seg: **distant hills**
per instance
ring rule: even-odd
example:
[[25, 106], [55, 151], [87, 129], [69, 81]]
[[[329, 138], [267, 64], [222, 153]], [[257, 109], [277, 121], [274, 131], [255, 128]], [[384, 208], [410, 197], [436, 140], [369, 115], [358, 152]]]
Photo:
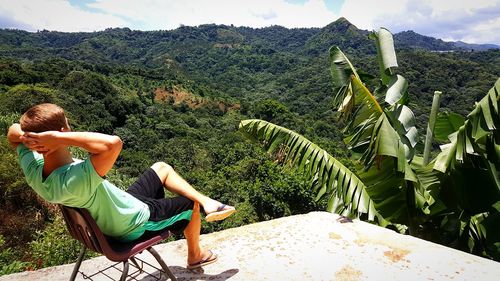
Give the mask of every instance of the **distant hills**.
[[[202, 95], [235, 98], [237, 102], [250, 103], [267, 98], [279, 100], [299, 114], [306, 114], [319, 104], [327, 110], [330, 106], [331, 90], [328, 57], [328, 49], [333, 45], [338, 46], [352, 61], [355, 66], [369, 74], [375, 74], [379, 71], [375, 60], [376, 46], [369, 36], [370, 31], [359, 29], [343, 17], [322, 28], [287, 28], [280, 26], [257, 28], [210, 24], [194, 27], [182, 26], [174, 30], [136, 31], [125, 28], [113, 28], [102, 31], [87, 33], [83, 32], [71, 33], [45, 31], [33, 32], [18, 30], [0, 30], [0, 59], [15, 60], [17, 64], [32, 63], [36, 68], [41, 63], [65, 65], [68, 61], [79, 64], [78, 68], [90, 69], [104, 75], [131, 73], [149, 79], [176, 81], [181, 84], [195, 84], [207, 90]], [[500, 47], [495, 45], [448, 42], [410, 31], [393, 34], [401, 70], [411, 82], [411, 90], [415, 100], [427, 107], [431, 103], [433, 91], [441, 89], [453, 93], [442, 101], [444, 106], [451, 104], [456, 111], [465, 115], [477, 99], [483, 95], [500, 75]], [[18, 77], [6, 70], [2, 72], [0, 63], [0, 81], [6, 80], [19, 81]], [[55, 58], [66, 62], [52, 62]], [[60, 71], [59, 66], [54, 66], [54, 71]]]
[[403, 31], [405, 32], [396, 33], [394, 36], [395, 44], [400, 48], [408, 48], [423, 49], [431, 51], [450, 51], [454, 50], [479, 51], [483, 51], [491, 49], [500, 49], [500, 46], [492, 44], [471, 44], [460, 41], [452, 42], [447, 42], [442, 40], [427, 36], [421, 35], [412, 31]]
[[[71, 59], [93, 59], [91, 53], [97, 52], [100, 63], [103, 54], [106, 60], [128, 62], [138, 59], [144, 62], [152, 58], [146, 58], [158, 51], [188, 45], [186, 50], [192, 49], [189, 43], [215, 44], [220, 48], [236, 48], [243, 45], [257, 45], [277, 51], [302, 52], [312, 55], [323, 53], [332, 45], [336, 45], [345, 50], [350, 49], [363, 53], [375, 54], [375, 49], [372, 43], [367, 37], [369, 31], [359, 29], [343, 17], [322, 28], [296, 28], [290, 29], [279, 26], [260, 28], [239, 27], [210, 24], [193, 27], [184, 26], [168, 31], [134, 31], [127, 28], [112, 28], [97, 32], [88, 33], [80, 32], [72, 33], [41, 31], [34, 33], [20, 30], [0, 29], [0, 55], [27, 57], [34, 55], [25, 50], [32, 48], [37, 48], [47, 55], [55, 55]], [[454, 51], [467, 50], [482, 51], [490, 49], [500, 49], [500, 46], [489, 44], [470, 44], [462, 42], [448, 42], [411, 31], [406, 31], [394, 34], [396, 49], [419, 49], [431, 51]], [[131, 53], [121, 53], [131, 48], [135, 50]]]
[[493, 44], [471, 44], [460, 41], [457, 41], [452, 43], [456, 46], [455, 47], [462, 49], [482, 51], [492, 49], [500, 49], [500, 46]]

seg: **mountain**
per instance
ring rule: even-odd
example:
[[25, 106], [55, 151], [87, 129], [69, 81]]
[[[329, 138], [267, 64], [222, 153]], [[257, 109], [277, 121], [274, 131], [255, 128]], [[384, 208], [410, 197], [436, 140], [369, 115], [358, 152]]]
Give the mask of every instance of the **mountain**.
[[365, 30], [360, 30], [346, 19], [342, 17], [337, 20], [322, 28], [305, 43], [305, 52], [314, 55], [325, 54], [332, 45], [335, 45], [344, 50], [349, 50], [355, 53], [364, 53], [375, 54], [376, 50], [374, 45], [368, 37], [369, 32]]
[[[193, 81], [198, 85], [212, 89], [207, 92], [252, 102], [267, 98], [280, 100], [297, 113], [304, 114], [310, 112], [312, 107], [303, 105], [314, 103], [323, 105], [322, 101], [331, 98], [329, 79], [328, 50], [332, 45], [338, 46], [351, 59], [355, 66], [367, 73], [376, 74], [378, 70], [374, 57], [376, 50], [375, 45], [368, 37], [369, 31], [359, 29], [343, 17], [322, 28], [296, 28], [290, 29], [279, 26], [256, 28], [209, 24], [194, 27], [184, 26], [168, 31], [136, 31], [125, 28], [116, 28], [90, 33], [72, 33], [41, 31], [34, 33], [17, 30], [0, 30], [0, 57], [37, 64], [51, 59], [65, 60], [85, 64], [85, 68], [96, 70], [105, 75], [133, 72], [149, 79]], [[492, 81], [499, 76], [498, 54], [495, 50], [470, 54], [453, 43], [418, 34], [411, 30], [394, 34], [396, 51], [406, 53], [401, 57], [401, 70], [410, 72], [408, 79], [413, 82], [413, 93], [418, 101], [426, 105], [432, 100], [431, 93], [441, 87], [457, 93], [475, 85], [472, 81], [479, 76], [485, 83], [464, 95], [473, 100], [490, 87], [485, 81]], [[10, 72], [3, 72], [4, 78], [0, 76], [0, 80], [20, 81], [19, 76], [13, 77]], [[453, 51], [457, 54], [433, 55], [426, 51]], [[457, 111], [465, 114], [472, 101], [458, 103], [464, 107]], [[466, 68], [475, 75], [465, 75], [458, 70]], [[454, 99], [445, 100], [446, 104]], [[330, 106], [325, 102], [325, 109]]]
[[[42, 31], [34, 33], [18, 30], [0, 29], [0, 56], [19, 57], [30, 59], [34, 59], [46, 56], [52, 56], [96, 62], [143, 65], [154, 65], [156, 61], [166, 53], [175, 54], [179, 52], [195, 51], [194, 49], [215, 47], [219, 49], [252, 47], [266, 53], [279, 52], [297, 53], [301, 52], [310, 56], [323, 55], [331, 45], [336, 45], [345, 51], [350, 50], [354, 53], [375, 54], [375, 49], [368, 37], [369, 31], [359, 29], [344, 18], [339, 19], [322, 28], [298, 28], [290, 29], [279, 26], [260, 28], [238, 27], [212, 24], [195, 27], [184, 26], [170, 31], [136, 31], [125, 28], [114, 28], [103, 31], [88, 33], [81, 32], [73, 33]], [[406, 31], [393, 35], [397, 49], [419, 49], [435, 51], [462, 50], [483, 50], [499, 47], [494, 45], [483, 45], [467, 44], [460, 42], [447, 42], [410, 31]]]
[[446, 42], [442, 40], [427, 36], [421, 35], [412, 31], [403, 31], [394, 35], [394, 39], [395, 45], [400, 48], [407, 49], [420, 49], [434, 51], [444, 51], [455, 50], [457, 49], [452, 42]]
[[442, 40], [427, 36], [421, 35], [412, 31], [403, 31], [394, 35], [394, 40], [396, 45], [400, 48], [418, 49], [422, 49], [432, 51], [484, 51], [492, 49], [500, 49], [500, 46], [492, 44], [471, 44], [460, 41], [452, 42], [447, 42]]
[[500, 49], [500, 46], [493, 44], [471, 44], [460, 41], [457, 41], [452, 43], [456, 46], [455, 47], [462, 49], [477, 51], [484, 51], [492, 49]]

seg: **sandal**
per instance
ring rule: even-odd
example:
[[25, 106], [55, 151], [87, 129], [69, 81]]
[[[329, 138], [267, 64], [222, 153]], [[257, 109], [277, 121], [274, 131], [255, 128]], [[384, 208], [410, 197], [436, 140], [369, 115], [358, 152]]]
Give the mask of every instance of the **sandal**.
[[[234, 207], [226, 205], [227, 204], [221, 204], [217, 209], [217, 211], [207, 214], [205, 218], [206, 221], [209, 222], [222, 220], [228, 217], [234, 213], [236, 211]], [[225, 208], [228, 207], [227, 209]]]
[[187, 269], [194, 269], [210, 264], [215, 262], [219, 258], [210, 250], [207, 251], [211, 254], [209, 256], [203, 259], [198, 262], [192, 264], [188, 264], [187, 267]]

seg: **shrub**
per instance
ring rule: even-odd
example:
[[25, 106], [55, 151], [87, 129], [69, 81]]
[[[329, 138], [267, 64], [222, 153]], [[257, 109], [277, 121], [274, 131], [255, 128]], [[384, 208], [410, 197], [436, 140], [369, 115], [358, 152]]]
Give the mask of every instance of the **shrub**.
[[17, 260], [16, 254], [12, 250], [11, 248], [4, 248], [5, 240], [0, 234], [0, 276], [14, 273], [23, 271], [27, 268], [30, 267], [31, 263]]
[[[34, 241], [30, 242], [30, 249], [32, 257], [38, 268], [58, 265], [75, 262], [78, 257], [81, 247], [80, 243], [72, 238], [69, 234], [66, 228], [66, 225], [61, 215], [56, 215], [54, 221], [47, 225], [47, 227], [42, 231], [37, 232], [37, 237]], [[98, 255], [94, 253], [87, 253], [87, 257], [96, 256]]]

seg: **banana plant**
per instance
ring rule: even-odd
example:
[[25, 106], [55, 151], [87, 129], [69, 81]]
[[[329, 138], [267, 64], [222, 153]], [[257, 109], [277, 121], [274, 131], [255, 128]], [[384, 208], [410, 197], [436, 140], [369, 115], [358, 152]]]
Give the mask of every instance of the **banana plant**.
[[[407, 180], [419, 182], [410, 165], [413, 158], [417, 138], [414, 115], [405, 104], [407, 94], [407, 83], [403, 76], [392, 73], [397, 65], [392, 36], [388, 30], [382, 29], [378, 32], [373, 32], [371, 38], [376, 41], [381, 72], [380, 85], [376, 90], [376, 95], [367, 88], [351, 62], [338, 47], [332, 47], [329, 52], [334, 93], [334, 103], [341, 115], [347, 122], [343, 132], [345, 136], [344, 140], [353, 153], [358, 156], [362, 167], [355, 171], [351, 171], [326, 151], [297, 133], [272, 123], [257, 119], [245, 120], [240, 123], [240, 130], [250, 138], [262, 142], [270, 152], [280, 149], [285, 152], [287, 162], [308, 175], [314, 183], [313, 187], [317, 195], [317, 201], [327, 195], [328, 199], [327, 210], [356, 217], [366, 213], [368, 220], [375, 221], [381, 225], [396, 224], [404, 230], [404, 225], [411, 225], [412, 216], [408, 207], [408, 200], [415, 201], [413, 185], [406, 185]], [[379, 101], [377, 96], [385, 96], [385, 101]]]
[[435, 160], [433, 168], [444, 175], [441, 185], [445, 195], [442, 199], [448, 207], [447, 215], [443, 217], [443, 221], [448, 223], [454, 221], [459, 226], [455, 235], [458, 242], [466, 246], [469, 251], [491, 256], [500, 261], [500, 130], [499, 104], [500, 96], [500, 78], [495, 84], [483, 98], [475, 106], [471, 113], [465, 118], [452, 113], [441, 114], [436, 121], [436, 128], [440, 134], [436, 136], [441, 141], [445, 140], [445, 136], [450, 142], [441, 146], [442, 151]]
[[[318, 200], [326, 196], [328, 200], [327, 210], [353, 217], [360, 217], [363, 213], [367, 219], [383, 226], [393, 225], [402, 232], [408, 230], [413, 235], [424, 224], [439, 222], [434, 228], [451, 229], [456, 235], [459, 243], [468, 245], [470, 251], [482, 249], [483, 254], [500, 253], [500, 178], [499, 174], [500, 144], [498, 107], [500, 82], [478, 103], [467, 119], [452, 113], [439, 114], [435, 124], [434, 135], [440, 142], [448, 138], [452, 143], [443, 146], [441, 155], [424, 166], [422, 157], [414, 155], [418, 137], [413, 112], [406, 106], [408, 83], [404, 77], [394, 73], [398, 65], [391, 33], [383, 28], [376, 32], [371, 32], [370, 37], [376, 41], [380, 75], [376, 88], [370, 91], [366, 82], [341, 50], [334, 46], [329, 51], [334, 94], [333, 103], [346, 123], [343, 133], [345, 142], [358, 161], [358, 168], [353, 172], [320, 147], [296, 132], [259, 119], [243, 120], [238, 128], [249, 138], [262, 143], [271, 152], [279, 151], [285, 157], [283, 162], [309, 175]], [[474, 181], [481, 186], [473, 190]]]

